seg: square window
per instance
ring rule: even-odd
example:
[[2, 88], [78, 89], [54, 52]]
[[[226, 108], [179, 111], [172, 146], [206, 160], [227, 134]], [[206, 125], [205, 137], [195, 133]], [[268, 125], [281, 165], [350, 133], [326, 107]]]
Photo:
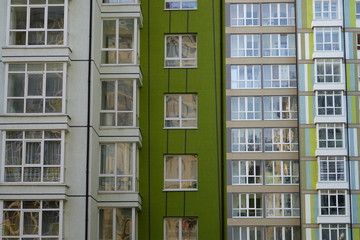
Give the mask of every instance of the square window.
[[342, 62], [340, 59], [316, 59], [315, 62], [315, 67], [316, 65], [315, 72], [316, 82], [319, 83], [337, 83], [342, 82], [341, 76]]
[[267, 193], [269, 194], [265, 194], [266, 212], [266, 217], [299, 217], [300, 215], [300, 203], [299, 194], [297, 193], [279, 193], [273, 194]]
[[340, 51], [341, 49], [341, 40], [340, 42], [341, 36], [341, 28], [339, 27], [316, 27], [318, 28], [314, 28], [314, 32], [315, 36], [314, 41], [315, 39], [315, 50], [318, 51]]
[[64, 140], [64, 131], [50, 130], [45, 131], [7, 131], [5, 135], [5, 150], [4, 173], [4, 182], [58, 182], [56, 183], [63, 182], [63, 162]]
[[297, 96], [283, 96], [279, 97], [263, 97], [264, 115], [264, 119], [267, 120], [278, 120], [297, 119]]
[[137, 91], [136, 80], [130, 79], [125, 79], [123, 80], [117, 80], [113, 81], [107, 80], [102, 82], [101, 91], [102, 89], [101, 99], [100, 122], [100, 126], [106, 126], [129, 127], [135, 127], [137, 123], [137, 113], [136, 109]]
[[66, 63], [24, 63], [22, 64], [7, 64], [7, 72], [6, 111], [9, 114], [57, 114], [65, 112], [65, 89]]
[[165, 68], [193, 68], [197, 67], [197, 35], [193, 34], [186, 34], [182, 35], [165, 35]]
[[197, 190], [197, 155], [166, 155], [164, 165], [164, 190], [179, 190], [183, 191], [190, 190]]
[[316, 127], [318, 128], [317, 133], [318, 131], [318, 148], [332, 148], [330, 149], [337, 148], [344, 148], [344, 125], [342, 124], [320, 124]]
[[262, 52], [264, 57], [274, 57], [278, 56], [283, 57], [294, 57], [296, 52], [295, 49], [295, 34], [263, 34], [262, 36], [263, 48]]
[[319, 170], [319, 182], [345, 182], [345, 157], [341, 156], [320, 156], [319, 158], [318, 156]]
[[231, 167], [232, 173], [232, 185], [262, 184], [262, 177], [263, 173], [262, 166], [262, 162], [260, 161], [232, 161]]
[[261, 120], [261, 97], [231, 97], [231, 120]]
[[232, 65], [231, 68], [231, 89], [249, 89], [253, 88], [257, 89], [261, 88], [261, 66], [259, 65]]
[[165, 97], [165, 128], [193, 128], [197, 128], [197, 94], [166, 94]]
[[40, 200], [23, 201], [17, 200], [13, 200], [9, 201], [7, 200], [3, 202], [3, 216], [2, 237], [5, 239], [55, 239], [59, 240], [63, 238], [62, 233], [63, 203], [62, 201], [48, 200], [44, 201]]
[[324, 115], [334, 116], [335, 115], [342, 115], [342, 107], [343, 91], [316, 91], [317, 101], [317, 114], [321, 116]]
[[273, 185], [294, 184], [298, 184], [299, 182], [299, 162], [297, 161], [283, 161], [279, 160], [277, 161], [265, 161], [265, 184], [268, 185]]
[[265, 128], [264, 131], [264, 148], [265, 152], [294, 152], [298, 151], [298, 137], [297, 128]]
[[124, 239], [137, 239], [132, 230], [135, 229], [136, 224], [135, 221], [136, 218], [135, 213], [135, 208], [99, 208], [99, 239], [113, 240]]
[[232, 196], [232, 217], [235, 218], [259, 217], [263, 217], [263, 205], [262, 207], [263, 198], [261, 193], [253, 193], [245, 194], [233, 193]]
[[322, 19], [326, 20], [331, 19], [339, 19], [339, 11], [338, 0], [315, 0], [314, 3], [314, 18], [317, 19]]
[[347, 210], [346, 212], [347, 192], [344, 190], [320, 190], [320, 206], [321, 210], [320, 215], [323, 216], [341, 216], [346, 215]]
[[197, 0], [165, 0], [165, 9], [168, 10], [193, 10], [197, 9]]
[[230, 27], [247, 26], [259, 26], [260, 24], [260, 4], [230, 4]]
[[41, 1], [24, 1], [20, 2], [14, 1], [10, 1], [10, 9], [9, 20], [10, 24], [9, 35], [9, 45], [40, 45], [45, 46], [60, 45], [64, 45], [66, 36], [65, 32], [66, 30], [67, 0], [59, 0], [55, 1], [47, 0]]
[[101, 144], [100, 170], [99, 181], [99, 191], [135, 191], [135, 180], [136, 158], [136, 143], [123, 143], [117, 143]]
[[300, 227], [292, 227], [288, 226], [284, 227], [278, 226], [274, 226], [276, 227], [266, 227], [266, 239], [277, 240], [301, 240], [300, 235], [300, 231], [301, 233]]
[[197, 240], [198, 238], [198, 219], [195, 217], [185, 217], [179, 218], [171, 217], [168, 217], [164, 218], [164, 240]]
[[262, 66], [263, 78], [263, 84], [264, 88], [296, 88], [297, 84], [296, 75], [296, 65], [264, 65]]
[[293, 3], [266, 3], [262, 4], [262, 25], [265, 26], [294, 26], [295, 24], [295, 7]]
[[231, 136], [232, 152], [261, 152], [262, 150], [262, 129], [232, 129], [231, 132]]
[[261, 226], [255, 227], [244, 227], [235, 226], [231, 227], [232, 240], [263, 240], [264, 238], [264, 227], [259, 227]]
[[239, 35], [234, 34], [230, 36], [231, 46], [231, 57], [260, 57], [260, 35], [258, 34], [237, 34]]
[[321, 224], [320, 227], [321, 231], [321, 235], [320, 239], [327, 240], [337, 239], [338, 240], [346, 240], [347, 238], [347, 225], [345, 224]]
[[135, 64], [137, 57], [137, 48], [136, 44], [138, 24], [137, 23], [137, 19], [125, 18], [118, 19], [103, 19], [102, 24], [102, 36], [101, 59], [101, 63], [103, 64], [124, 65]]

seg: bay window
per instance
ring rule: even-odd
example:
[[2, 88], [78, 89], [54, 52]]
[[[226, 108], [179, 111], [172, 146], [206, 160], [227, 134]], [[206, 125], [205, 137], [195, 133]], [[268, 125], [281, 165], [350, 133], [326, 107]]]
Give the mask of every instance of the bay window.
[[318, 91], [316, 92], [317, 98], [317, 111], [318, 115], [342, 115], [342, 104], [343, 92], [341, 91]]
[[338, 0], [315, 0], [314, 3], [314, 18], [317, 19], [322, 19], [326, 20], [331, 19], [338, 19], [339, 11], [339, 5]]
[[320, 156], [319, 158], [318, 156], [319, 166], [319, 181], [322, 182], [344, 182], [345, 180], [345, 157], [341, 156]]
[[315, 50], [318, 51], [337, 51], [341, 50], [341, 46], [340, 37], [341, 36], [339, 27], [320, 27], [318, 28], [314, 28], [315, 40]]
[[334, 239], [339, 240], [346, 240], [347, 238], [347, 225], [345, 224], [322, 224], [320, 225], [321, 233], [321, 239], [324, 240], [330, 240]]
[[318, 127], [318, 147], [321, 148], [343, 148], [344, 146], [344, 125], [342, 124], [319, 124]]
[[329, 83], [333, 82], [334, 83], [343, 81], [341, 79], [341, 69], [342, 63], [340, 59], [316, 59], [315, 61], [316, 69], [315, 67], [315, 72], [316, 82], [319, 83]]
[[347, 192], [344, 190], [320, 190], [320, 214], [321, 216], [328, 215], [334, 216], [339, 215], [346, 215], [346, 206]]

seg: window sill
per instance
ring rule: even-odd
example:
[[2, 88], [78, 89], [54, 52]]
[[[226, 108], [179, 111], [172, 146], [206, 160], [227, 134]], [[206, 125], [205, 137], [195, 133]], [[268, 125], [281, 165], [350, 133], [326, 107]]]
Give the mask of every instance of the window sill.
[[11, 46], [3, 48], [3, 62], [61, 62], [69, 62], [70, 60], [71, 49], [67, 46], [46, 46], [48, 47], [42, 46]]
[[39, 199], [39, 195], [43, 199], [56, 199], [60, 200], [66, 198], [67, 191], [69, 187], [63, 183], [54, 184], [42, 183], [16, 183], [12, 184], [4, 183], [0, 184], [2, 195], [0, 193], [1, 199], [5, 200], [9, 199], [10, 200], [15, 199], [20, 200], [24, 200]]
[[345, 90], [345, 83], [343, 82], [332, 82], [328, 83], [314, 83], [313, 88], [314, 91], [319, 90]]
[[188, 130], [186, 129], [190, 130], [188, 129], [192, 130], [196, 130], [199, 128], [197, 127], [177, 127], [175, 128], [165, 127], [162, 129], [167, 130]]
[[327, 51], [319, 51], [315, 50], [313, 53], [313, 59], [318, 58], [343, 58], [344, 56], [344, 52], [342, 50], [338, 51], [329, 50]]
[[318, 156], [342, 156], [347, 155], [347, 149], [345, 148], [320, 148], [322, 149], [317, 148], [315, 152], [315, 155]]
[[318, 216], [317, 219], [317, 223], [321, 224], [323, 223], [327, 224], [328, 222], [329, 224], [334, 223], [338, 224], [345, 223], [350, 223], [350, 217], [346, 215], [341, 216], [335, 215], [329, 215], [327, 216]]
[[322, 116], [315, 116], [314, 121], [315, 125], [317, 123], [345, 123], [346, 121], [346, 116], [342, 115], [324, 115]]
[[68, 115], [27, 115], [22, 115], [17, 116], [11, 115], [0, 115], [0, 130], [23, 130], [38, 129], [67, 130], [69, 127], [71, 119]]
[[163, 189], [163, 192], [194, 192], [198, 191], [198, 189]]
[[178, 67], [180, 66], [172, 67], [168, 67], [164, 66], [164, 69], [197, 69], [198, 67], [199, 66], [189, 67], [190, 66], [184, 67]]
[[317, 182], [316, 187], [318, 190], [321, 189], [347, 189], [349, 188], [349, 184], [346, 182]]
[[166, 11], [195, 11], [199, 9], [196, 8], [192, 8], [188, 9], [163, 9]]
[[342, 27], [343, 23], [343, 20], [341, 19], [321, 19], [317, 20], [313, 20], [312, 23], [312, 27]]

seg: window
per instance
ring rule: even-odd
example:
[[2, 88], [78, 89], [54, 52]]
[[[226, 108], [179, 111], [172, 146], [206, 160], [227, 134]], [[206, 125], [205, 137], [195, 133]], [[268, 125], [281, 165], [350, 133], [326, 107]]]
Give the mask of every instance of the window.
[[26, 0], [18, 1], [12, 0], [10, 3], [10, 18], [9, 45], [65, 45], [66, 11], [67, 0], [59, 0], [55, 1], [47, 0], [40, 0], [36, 1]]
[[2, 237], [5, 239], [54, 239], [58, 240], [63, 239], [62, 232], [63, 202], [61, 201], [48, 200], [44, 201], [37, 200], [27, 201], [9, 201], [5, 200], [3, 205]]
[[231, 35], [231, 57], [260, 57], [260, 35], [258, 34], [250, 34], [246, 35], [243, 34], [239, 35]]
[[316, 82], [319, 83], [337, 82], [341, 82], [341, 66], [342, 64], [340, 59], [317, 59], [315, 60], [316, 70]]
[[128, 80], [102, 81], [101, 109], [100, 114], [100, 125], [103, 126], [133, 127], [137, 125], [136, 101], [136, 80], [126, 79]]
[[258, 4], [230, 4], [230, 26], [234, 27], [241, 26], [259, 26], [260, 24], [260, 5]]
[[338, 7], [338, 0], [315, 0], [314, 3], [314, 18], [317, 19], [338, 19], [339, 10]]
[[101, 152], [100, 166], [99, 185], [99, 191], [135, 191], [135, 180], [136, 158], [136, 143], [110, 143], [108, 144], [100, 144]]
[[278, 193], [274, 194], [266, 194], [265, 203], [266, 201], [266, 217], [293, 217], [300, 216], [300, 203], [299, 194], [295, 193]]
[[356, 2], [356, 19], [360, 19], [360, 2]]
[[297, 97], [295, 96], [284, 96], [280, 97], [264, 97], [263, 99], [264, 111], [264, 119], [267, 120], [293, 119], [297, 119]]
[[197, 190], [197, 155], [165, 155], [164, 172], [165, 176], [164, 187], [165, 190]]
[[321, 204], [320, 202], [321, 211], [320, 215], [346, 215], [346, 191], [344, 190], [322, 190], [321, 189], [320, 194]]
[[7, 131], [5, 135], [5, 161], [4, 182], [62, 182], [63, 171], [64, 131], [57, 131]]
[[122, 4], [127, 3], [135, 3], [138, 1], [136, 0], [103, 0], [103, 3], [112, 3], [110, 4], [115, 3], [115, 4], [118, 3]]
[[6, 112], [13, 114], [19, 113], [36, 114], [57, 114], [65, 112], [64, 98], [66, 69], [66, 64], [62, 63], [36, 63], [30, 64], [11, 64], [7, 65], [8, 74], [7, 77], [7, 91], [6, 106], [7, 104]]
[[137, 19], [132, 19], [122, 18], [120, 19], [104, 19], [102, 23], [102, 37], [101, 60], [101, 64], [134, 64], [136, 60], [137, 55], [135, 51], [137, 39]]
[[277, 240], [300, 240], [300, 227], [283, 227], [277, 226], [275, 227], [266, 227], [266, 239]]
[[263, 74], [264, 88], [295, 88], [296, 86], [296, 65], [264, 65], [263, 68]]
[[325, 28], [315, 28], [315, 50], [318, 51], [337, 51], [341, 49], [340, 46], [340, 28], [338, 27], [327, 27]]
[[261, 118], [261, 97], [232, 97], [231, 100], [231, 119], [234, 120], [260, 120]]
[[341, 240], [346, 240], [347, 238], [347, 225], [345, 224], [322, 224], [320, 225], [321, 231], [321, 239], [326, 240], [330, 240], [334, 239]]
[[262, 144], [262, 129], [232, 129], [231, 133], [232, 145], [232, 152], [258, 152], [262, 151], [261, 142]]
[[[360, 50], [360, 34], [357, 34], [357, 50]], [[360, 2], [359, 4], [359, 9], [360, 7]], [[359, 10], [359, 15], [360, 13], [360, 8]], [[360, 15], [359, 18], [360, 20]]]
[[232, 161], [232, 184], [234, 185], [251, 184], [261, 184], [262, 182], [262, 162], [260, 161]]
[[251, 217], [262, 217], [263, 215], [262, 202], [262, 194], [241, 194], [233, 193], [232, 198], [232, 217], [234, 218]]
[[165, 0], [165, 9], [170, 10], [186, 10], [197, 9], [197, 0]]
[[295, 9], [294, 4], [290, 3], [272, 3], [270, 4], [262, 4], [262, 25], [265, 26], [291, 26], [295, 25]]
[[298, 184], [299, 182], [299, 163], [296, 161], [265, 161], [265, 182], [267, 185], [286, 184]]
[[197, 128], [197, 94], [166, 94], [165, 97], [165, 128]]
[[319, 139], [318, 143], [319, 148], [343, 148], [344, 134], [344, 128], [343, 124], [319, 124], [318, 127], [318, 139]]
[[295, 34], [263, 34], [262, 36], [263, 48], [263, 56], [270, 56], [274, 57], [277, 56], [286, 57], [290, 57], [295, 56]]
[[232, 229], [232, 236], [231, 240], [262, 240], [264, 239], [263, 234], [264, 236], [264, 227], [243, 227], [233, 226]]
[[172, 68], [192, 68], [197, 67], [197, 36], [194, 34], [186, 34], [182, 35], [165, 35], [165, 67]]
[[342, 115], [342, 101], [343, 95], [342, 91], [317, 91], [317, 107], [318, 115]]
[[167, 217], [165, 218], [164, 219], [164, 240], [196, 240], [198, 239], [197, 234], [198, 236], [198, 219], [194, 217], [189, 217], [177, 218]]
[[232, 65], [231, 68], [231, 88], [234, 89], [260, 88], [261, 86], [261, 69], [260, 65]]
[[99, 240], [106, 240], [129, 239], [135, 239], [134, 232], [133, 234], [133, 229], [135, 229], [135, 208], [100, 208], [99, 211]]
[[341, 182], [345, 181], [345, 157], [339, 156], [320, 156], [322, 157], [318, 157], [320, 174], [319, 175], [319, 181], [322, 182], [333, 182], [337, 181]]
[[298, 142], [297, 129], [295, 128], [266, 128], [265, 127], [264, 132], [265, 152], [279, 151], [281, 152], [284, 151], [297, 151], [298, 149]]

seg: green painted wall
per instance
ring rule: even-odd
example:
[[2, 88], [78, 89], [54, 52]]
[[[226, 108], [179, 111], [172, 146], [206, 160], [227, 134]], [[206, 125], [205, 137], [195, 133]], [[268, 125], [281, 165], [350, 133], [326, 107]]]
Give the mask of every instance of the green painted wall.
[[[220, 53], [221, 27], [220, 14], [221, 0], [198, 0], [198, 10], [184, 11], [164, 11], [164, 0], [155, 1], [145, 0], [142, 3], [142, 10], [144, 18], [144, 25], [141, 31], [141, 67], [143, 75], [143, 86], [140, 93], [140, 126], [143, 136], [143, 146], [140, 152], [140, 191], [142, 198], [142, 209], [139, 213], [139, 240], [145, 240], [149, 239], [158, 240], [163, 239], [163, 217], [171, 217], [194, 216], [198, 217], [198, 240], [216, 240], [223, 239], [221, 232], [223, 222], [222, 201], [223, 182], [221, 164], [222, 158], [221, 91], [221, 58]], [[164, 154], [198, 154], [198, 192], [163, 192], [164, 173]], [[180, 130], [164, 130], [164, 93], [197, 93], [198, 99], [198, 129]], [[169, 33], [196, 33], [198, 49], [198, 69], [164, 69], [164, 35]]]

